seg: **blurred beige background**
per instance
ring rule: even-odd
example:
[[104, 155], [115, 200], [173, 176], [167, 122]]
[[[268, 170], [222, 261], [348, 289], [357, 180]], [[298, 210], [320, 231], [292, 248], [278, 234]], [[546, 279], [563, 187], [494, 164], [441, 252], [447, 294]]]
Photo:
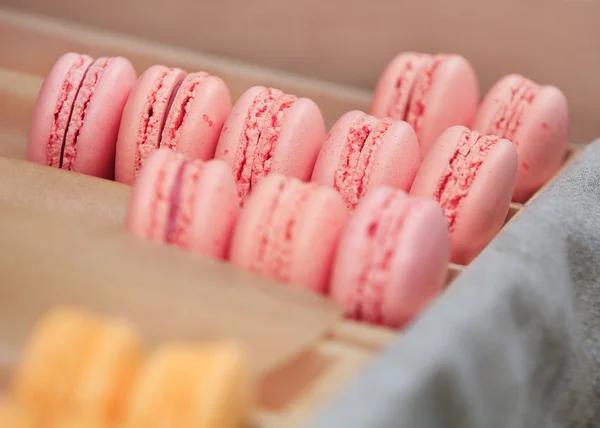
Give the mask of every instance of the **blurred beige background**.
[[385, 64], [397, 53], [405, 50], [458, 52], [471, 60], [478, 72], [483, 91], [505, 73], [518, 72], [542, 83], [554, 83], [567, 93], [571, 106], [574, 139], [586, 141], [600, 135], [600, 2], [587, 0], [398, 0], [344, 1], [304, 0], [295, 2], [278, 0], [217, 0], [213, 1], [181, 0], [160, 1], [156, 0], [0, 0], [0, 5], [41, 13], [169, 44], [325, 79], [372, 89]]

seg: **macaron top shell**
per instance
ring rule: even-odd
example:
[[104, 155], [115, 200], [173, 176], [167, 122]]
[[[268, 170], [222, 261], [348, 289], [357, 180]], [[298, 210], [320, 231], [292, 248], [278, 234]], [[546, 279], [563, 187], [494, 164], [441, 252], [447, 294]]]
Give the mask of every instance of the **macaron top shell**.
[[446, 223], [441, 210], [432, 200], [424, 198], [411, 198], [403, 191], [383, 186], [374, 189], [359, 203], [348, 223], [339, 245], [334, 264], [331, 285], [331, 296], [344, 307], [351, 318], [398, 328], [409, 322], [437, 295], [442, 291], [446, 279], [449, 256], [449, 238]]
[[423, 163], [411, 188], [411, 195], [433, 198], [441, 207], [446, 218], [451, 237], [451, 262], [467, 264], [483, 249], [502, 227], [508, 211], [516, 177], [517, 155], [513, 145], [507, 140], [492, 136], [485, 136], [461, 126], [453, 126], [442, 134]]
[[[78, 134], [72, 136], [70, 126], [68, 138], [78, 140], [77, 147], [67, 151], [69, 146], [65, 146], [65, 157], [71, 154], [72, 162], [72, 170], [99, 177], [114, 178], [114, 164], [116, 145], [121, 119], [121, 115], [137, 77], [134, 68], [128, 60], [120, 57], [107, 59], [102, 69], [97, 71], [95, 88], [90, 90], [91, 94], [87, 101], [87, 109], [82, 109], [82, 122]], [[97, 62], [103, 60], [98, 58]], [[76, 117], [74, 112], [72, 118]]]
[[213, 158], [217, 142], [224, 122], [231, 109], [231, 95], [228, 87], [222, 79], [204, 72], [187, 74], [176, 92], [167, 116], [163, 131], [160, 145], [184, 154], [191, 159], [197, 159], [208, 160]]
[[211, 254], [223, 259], [228, 255], [235, 225], [240, 210], [237, 195], [237, 191], [230, 167], [225, 162], [218, 160], [210, 160], [205, 162], [195, 189], [196, 195], [193, 208], [193, 226], [190, 231], [191, 250], [205, 254]]
[[260, 180], [271, 172], [276, 172], [303, 180], [309, 180], [316, 157], [325, 137], [325, 127], [324, 120], [319, 108], [312, 100], [296, 97], [282, 92], [276, 89], [256, 86], [247, 90], [236, 102], [223, 128], [214, 158], [225, 160], [232, 168], [238, 185], [239, 195], [243, 204], [252, 190]]
[[136, 79], [135, 70], [129, 61], [121, 57], [93, 59], [86, 55], [68, 53], [58, 59], [42, 84], [33, 113], [30, 130], [27, 155], [29, 160], [39, 163], [104, 178], [114, 178], [114, 169], [115, 147], [123, 109]]
[[230, 257], [231, 262], [253, 272], [287, 283], [302, 286], [323, 293], [327, 287], [332, 259], [339, 237], [348, 217], [348, 213], [339, 195], [332, 189], [312, 183], [304, 183], [297, 179], [274, 173], [264, 179], [250, 196], [241, 213], [234, 235]]
[[498, 81], [487, 93], [474, 120], [473, 129], [483, 133], [496, 135], [512, 141], [517, 150], [519, 161], [517, 178], [513, 200], [523, 203], [557, 172], [565, 158], [568, 147], [569, 135], [569, 122], [568, 103], [564, 93], [554, 86], [542, 86], [520, 75], [511, 74]]
[[379, 185], [388, 185], [405, 190], [409, 190], [418, 168], [420, 161], [419, 144], [414, 131], [406, 122], [393, 120], [389, 118], [379, 119], [359, 111], [352, 111], [343, 115], [332, 127], [319, 154], [312, 176], [312, 181], [319, 184], [331, 186], [341, 194], [349, 210], [353, 210], [357, 203], [370, 188]]
[[326, 135], [324, 120], [321, 112], [315, 102], [307, 98], [298, 98], [292, 105], [284, 123], [281, 128], [277, 144], [274, 150], [270, 165], [267, 163], [262, 171], [259, 170], [259, 177], [263, 176], [271, 171], [276, 171], [284, 174], [289, 170], [289, 175], [305, 181], [309, 180], [313, 171], [316, 159]]
[[147, 239], [172, 244], [181, 248], [223, 259], [227, 254], [232, 233], [239, 209], [236, 187], [230, 169], [224, 162], [215, 160], [205, 162], [200, 160], [191, 160], [166, 148], [161, 148], [149, 156], [134, 186], [127, 217], [127, 228], [130, 232]]
[[461, 125], [470, 126], [479, 101], [479, 86], [475, 72], [470, 63], [463, 56], [446, 54], [429, 55], [410, 52], [398, 55], [385, 69], [375, 89], [370, 113], [378, 117], [389, 116], [396, 120], [404, 120], [414, 128], [421, 146], [421, 157], [425, 156], [436, 139], [444, 130], [453, 125]]

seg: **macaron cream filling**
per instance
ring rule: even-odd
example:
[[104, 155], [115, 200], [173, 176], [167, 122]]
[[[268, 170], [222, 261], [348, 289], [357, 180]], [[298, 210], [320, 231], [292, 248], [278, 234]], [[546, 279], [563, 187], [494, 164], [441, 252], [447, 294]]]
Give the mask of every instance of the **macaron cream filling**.
[[492, 120], [490, 133], [507, 139], [517, 146], [519, 145], [515, 138], [524, 116], [536, 97], [540, 90], [540, 86], [528, 79], [522, 79], [510, 89], [512, 96], [509, 103], [501, 104], [498, 109]]
[[[177, 69], [165, 69], [156, 78], [150, 91], [144, 107], [140, 124], [138, 142], [136, 149], [135, 161], [135, 172], [139, 171], [145, 158], [160, 146], [161, 135], [165, 124], [170, 105], [173, 101], [176, 92], [183, 79], [181, 70]], [[151, 137], [156, 136], [156, 141]]]
[[406, 202], [404, 193], [391, 192], [379, 207], [374, 207], [373, 219], [365, 231], [365, 239], [366, 245], [364, 249], [365, 260], [359, 277], [350, 315], [356, 319], [376, 324], [384, 324], [383, 303], [385, 289], [390, 280], [392, 260], [396, 252], [405, 221], [410, 211], [410, 206]]
[[245, 120], [240, 142], [237, 149], [233, 168], [240, 197], [243, 202], [249, 193], [253, 184], [256, 184], [257, 180], [270, 172], [273, 154], [287, 113], [296, 99], [295, 96], [285, 94], [281, 91], [271, 88], [266, 88], [256, 95]]
[[54, 113], [54, 120], [50, 134], [48, 144], [46, 150], [46, 165], [57, 167], [62, 167], [62, 157], [67, 134], [67, 130], [72, 116], [74, 105], [77, 95], [82, 85], [87, 72], [94, 60], [90, 57], [85, 55], [81, 55], [69, 70], [64, 80]]
[[282, 179], [278, 186], [277, 193], [272, 202], [259, 232], [259, 243], [257, 249], [257, 255], [250, 268], [255, 273], [265, 274], [284, 282], [289, 282], [292, 278], [293, 246], [300, 233], [298, 219], [302, 214], [305, 205], [316, 185]]
[[378, 119], [372, 116], [362, 115], [351, 126], [335, 173], [333, 186], [341, 195], [348, 209], [352, 211], [367, 189], [376, 153], [384, 135], [393, 123], [391, 118]]
[[112, 60], [111, 58], [99, 58], [91, 64], [86, 73], [76, 97], [74, 104], [73, 109], [66, 133], [65, 141], [63, 149], [61, 169], [73, 170], [77, 153], [77, 141], [85, 121], [86, 113], [90, 102], [102, 74]]
[[453, 232], [454, 230], [458, 211], [487, 155], [498, 141], [500, 141], [500, 137], [494, 136], [485, 136], [473, 131], [470, 132], [466, 131], [460, 137], [455, 150], [446, 166], [438, 184], [434, 192], [434, 198], [440, 205], [448, 222], [449, 231]]

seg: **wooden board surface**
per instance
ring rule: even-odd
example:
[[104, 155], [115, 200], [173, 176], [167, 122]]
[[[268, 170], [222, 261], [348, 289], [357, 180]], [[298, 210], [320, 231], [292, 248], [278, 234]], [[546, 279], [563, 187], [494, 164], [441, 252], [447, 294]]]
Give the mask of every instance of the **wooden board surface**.
[[126, 233], [123, 227], [95, 226], [39, 211], [30, 211], [0, 205], [0, 271], [2, 275], [0, 286], [0, 341], [6, 349], [11, 348], [16, 355], [22, 340], [33, 323], [42, 313], [55, 305], [67, 304], [78, 305], [97, 311], [126, 317], [140, 327], [149, 343], [171, 339], [205, 340], [219, 338], [238, 339], [248, 348], [257, 374], [263, 374], [277, 368], [309, 347], [317, 340], [325, 335], [340, 318], [340, 310], [328, 301], [312, 293], [292, 287], [285, 287], [246, 273], [229, 265], [171, 247], [140, 240]]

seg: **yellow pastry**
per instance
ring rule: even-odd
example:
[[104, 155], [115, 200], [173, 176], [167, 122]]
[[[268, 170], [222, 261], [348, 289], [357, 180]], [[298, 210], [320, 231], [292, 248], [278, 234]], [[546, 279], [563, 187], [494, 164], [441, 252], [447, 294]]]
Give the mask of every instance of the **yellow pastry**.
[[67, 417], [57, 421], [50, 425], [35, 427], [38, 428], [122, 428], [117, 424], [110, 424], [94, 420], [83, 419], [74, 417]]
[[133, 389], [125, 419], [127, 428], [238, 428], [244, 426], [249, 415], [249, 392], [245, 356], [241, 349], [234, 344], [226, 343], [203, 345], [168, 344], [157, 349], [143, 365]]
[[133, 380], [141, 361], [141, 341], [134, 329], [123, 323], [112, 322], [103, 325], [102, 330], [97, 338], [89, 355], [86, 364], [72, 393], [71, 400], [68, 407], [78, 415], [85, 418], [102, 422], [113, 423], [121, 419], [123, 406], [128, 397]]
[[19, 404], [27, 408], [37, 420], [47, 422], [51, 421], [60, 416], [86, 361], [90, 350], [100, 330], [100, 325], [93, 317], [86, 312], [68, 309], [54, 309], [42, 318], [34, 328], [25, 349], [21, 363], [17, 369], [14, 381], [14, 397]]
[[5, 428], [33, 428], [33, 422], [28, 412], [21, 406], [9, 400], [0, 400], [0, 427]]
[[43, 317], [34, 329], [25, 350], [22, 362], [17, 371], [14, 384], [14, 396], [18, 403], [28, 408], [39, 423], [48, 424], [68, 418], [97, 421], [101, 423], [118, 421], [141, 358], [141, 348], [140, 341], [135, 331], [124, 323], [96, 318], [84, 311], [62, 308], [53, 310]]

